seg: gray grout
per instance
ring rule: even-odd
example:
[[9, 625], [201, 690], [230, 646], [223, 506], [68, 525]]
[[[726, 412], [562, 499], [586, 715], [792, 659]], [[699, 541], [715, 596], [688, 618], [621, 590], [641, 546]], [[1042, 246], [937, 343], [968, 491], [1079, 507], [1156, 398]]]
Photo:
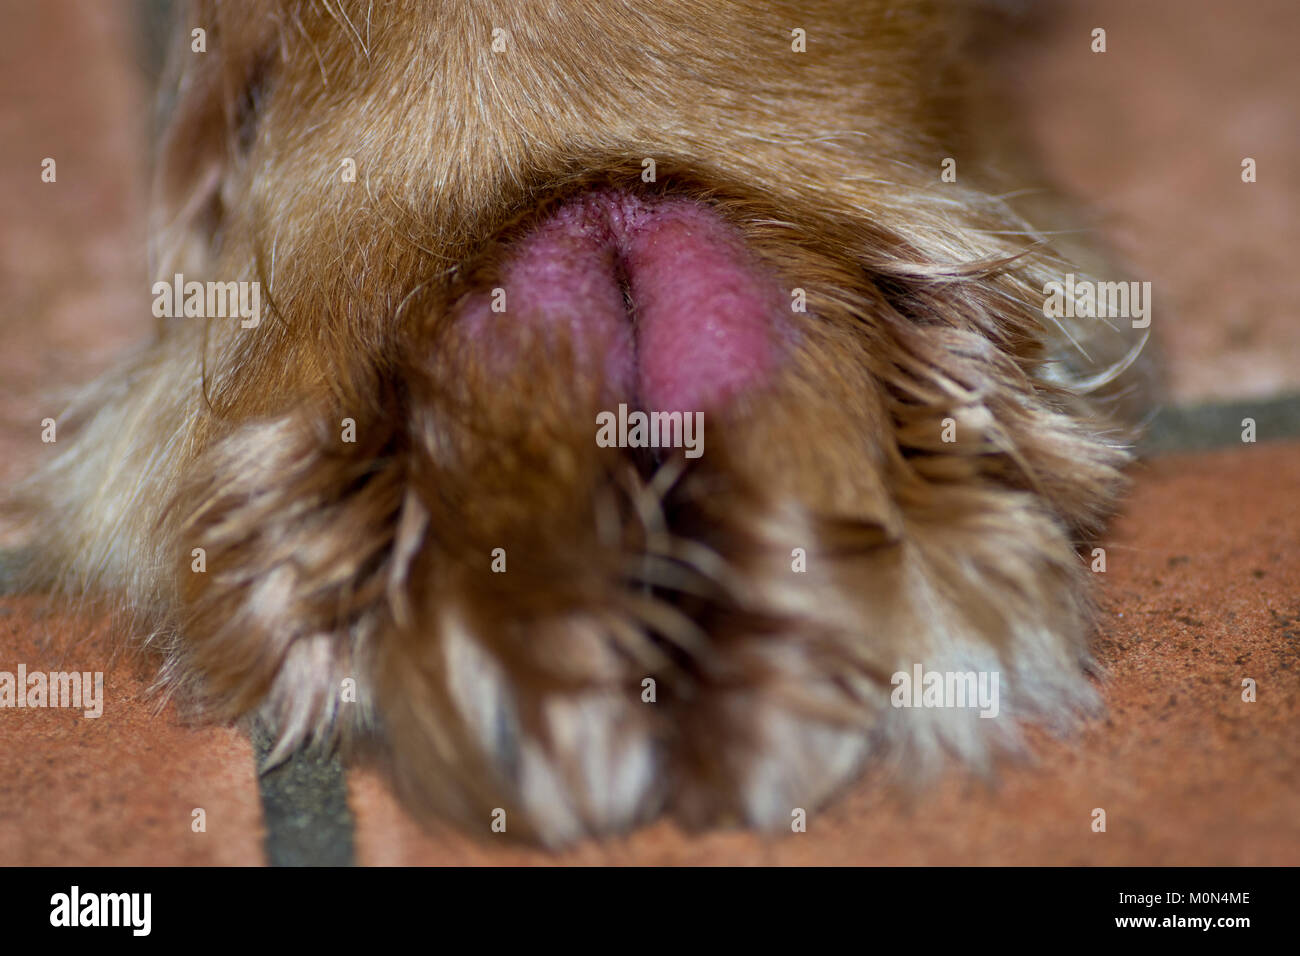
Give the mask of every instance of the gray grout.
[[[265, 846], [268, 863], [273, 866], [350, 866], [355, 864], [354, 821], [347, 801], [346, 772], [337, 754], [321, 754], [301, 750], [294, 753], [282, 764], [258, 775], [266, 835]], [[263, 765], [272, 749], [273, 737], [259, 722], [250, 733], [257, 767]]]
[[1143, 455], [1157, 455], [1171, 452], [1202, 451], [1242, 445], [1243, 419], [1254, 420], [1257, 442], [1300, 438], [1300, 393], [1271, 398], [1167, 407], [1159, 410], [1148, 427], [1146, 437], [1137, 447]]

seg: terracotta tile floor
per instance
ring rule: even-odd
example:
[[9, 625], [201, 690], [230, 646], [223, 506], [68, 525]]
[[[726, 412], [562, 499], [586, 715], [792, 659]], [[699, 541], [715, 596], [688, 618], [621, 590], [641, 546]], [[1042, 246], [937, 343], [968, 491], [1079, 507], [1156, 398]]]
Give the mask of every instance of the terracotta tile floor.
[[[1108, 535], [1098, 654], [1108, 670], [1105, 714], [1066, 742], [1034, 737], [1035, 763], [1003, 768], [996, 791], [954, 773], [912, 804], [865, 781], [837, 805], [811, 817], [809, 833], [770, 843], [736, 831], [689, 837], [665, 823], [609, 844], [586, 844], [559, 859], [595, 863], [1299, 863], [1300, 832], [1300, 442], [1245, 444], [1220, 435], [1224, 450], [1158, 457], [1138, 468], [1128, 509]], [[1291, 2], [1067, 2], [1042, 43], [1010, 68], [1024, 73], [1021, 99], [1054, 178], [1088, 202], [1098, 227], [1169, 308], [1158, 325], [1176, 400], [1260, 399], [1300, 390], [1300, 274], [1281, 258], [1300, 248], [1300, 132], [1290, 101], [1300, 77], [1290, 46], [1300, 14]], [[41, 390], [80, 379], [147, 335], [150, 325], [141, 223], [148, 107], [127, 3], [92, 0], [4, 3], [6, 29], [0, 37], [0, 88], [18, 90], [0, 108], [0, 482], [28, 470], [43, 452], [35, 422], [56, 410]], [[267, 859], [261, 799], [250, 742], [231, 728], [188, 727], [149, 696], [147, 663], [112, 655], [112, 624], [29, 596], [0, 598], [0, 668], [104, 670], [105, 715], [92, 721], [61, 710], [0, 711], [0, 863], [260, 863]], [[356, 769], [347, 778], [359, 863], [544, 863], [553, 857], [449, 833], [426, 834], [409, 821], [373, 773]], [[1090, 55], [1086, 38], [1093, 25], [1107, 28], [1111, 53]], [[1261, 181], [1249, 187], [1238, 180], [1241, 156], [1258, 158]], [[58, 185], [41, 186], [38, 166], [45, 155], [59, 159]], [[1105, 835], [1089, 829], [1095, 806], [1109, 813]], [[1241, 680], [1257, 681], [1258, 701], [1242, 702]], [[206, 813], [206, 833], [191, 829], [196, 807]]]
[[[1099, 656], [1107, 668], [1107, 713], [1068, 741], [1035, 738], [1036, 764], [1004, 768], [995, 790], [952, 773], [934, 792], [911, 804], [866, 782], [841, 802], [810, 818], [808, 833], [766, 843], [740, 832], [691, 837], [663, 824], [612, 845], [587, 845], [561, 859], [580, 863], [995, 864], [1295, 864], [1300, 862], [1300, 539], [1300, 442], [1164, 459], [1143, 468], [1127, 512], [1108, 537]], [[544, 863], [550, 858], [444, 833], [429, 838], [408, 822], [376, 779], [354, 775], [351, 786], [360, 861], [370, 863]], [[1099, 806], [1107, 811], [1107, 833], [1092, 833], [1090, 813]], [[1257, 702], [1243, 703], [1241, 681], [1245, 676], [1257, 680]]]

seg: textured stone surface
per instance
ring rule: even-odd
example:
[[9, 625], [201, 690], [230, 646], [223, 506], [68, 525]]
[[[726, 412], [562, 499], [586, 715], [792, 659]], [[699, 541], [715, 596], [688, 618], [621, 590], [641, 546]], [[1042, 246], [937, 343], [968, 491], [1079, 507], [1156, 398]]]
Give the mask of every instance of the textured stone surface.
[[[689, 864], [1300, 864], [1300, 443], [1277, 443], [1201, 454], [1168, 456], [1140, 468], [1127, 510], [1104, 542], [1109, 565], [1102, 584], [1098, 658], [1107, 671], [1103, 684], [1107, 711], [1067, 740], [1053, 740], [1030, 731], [1034, 760], [1023, 765], [1003, 765], [992, 787], [955, 771], [919, 799], [881, 790], [866, 780], [839, 802], [809, 818], [808, 832], [769, 842], [740, 832], [690, 836], [664, 824], [607, 845], [588, 844], [558, 858], [570, 863]], [[487, 826], [480, 841], [446, 833], [428, 837], [411, 823], [373, 775], [353, 773], [351, 787], [362, 863], [544, 863], [546, 854], [507, 847]], [[1092, 810], [1099, 807], [1107, 812], [1107, 833], [1091, 832]], [[1257, 681], [1257, 702], [1242, 702], [1242, 678]]]
[[[1300, 87], [1300, 62], [1292, 47], [1300, 9], [1288, 0], [1093, 0], [1040, 4], [1060, 15], [1042, 17], [1047, 32], [1019, 65], [1019, 106], [1028, 111], [1034, 139], [1054, 180], [1088, 205], [1087, 219], [1116, 250], [1132, 278], [1153, 282], [1153, 330], [1169, 359], [1171, 392], [1178, 402], [1270, 395], [1300, 389], [1300, 323], [1295, 321], [1300, 275], [1290, 260], [1300, 246], [1300, 123], [1295, 122], [1294, 91]], [[1107, 30], [1107, 53], [1094, 55], [1089, 48], [1094, 27]], [[1243, 184], [1241, 162], [1246, 156], [1257, 160], [1258, 182]]]
[[[79, 709], [0, 709], [0, 864], [70, 865], [254, 864], [262, 861], [261, 811], [251, 747], [246, 737], [231, 727], [186, 727], [172, 707], [162, 707], [149, 690], [152, 675], [146, 662], [121, 654], [113, 625], [97, 616], [50, 610], [43, 598], [0, 599], [0, 671], [15, 673], [20, 663], [32, 671], [104, 672], [103, 714], [89, 719]], [[195, 809], [203, 809], [205, 832], [194, 832]]]

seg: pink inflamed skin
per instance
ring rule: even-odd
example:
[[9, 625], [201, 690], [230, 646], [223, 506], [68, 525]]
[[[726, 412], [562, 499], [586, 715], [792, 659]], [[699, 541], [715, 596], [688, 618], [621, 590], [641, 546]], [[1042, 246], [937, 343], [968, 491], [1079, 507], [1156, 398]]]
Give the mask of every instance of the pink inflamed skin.
[[768, 381], [788, 346], [791, 332], [787, 294], [747, 248], [738, 230], [708, 205], [684, 198], [646, 198], [615, 190], [597, 190], [566, 201], [519, 240], [508, 253], [502, 272], [506, 311], [491, 311], [492, 295], [478, 292], [463, 303], [461, 316], [474, 339], [491, 341], [500, 323], [515, 322], [566, 330], [581, 361], [600, 361], [610, 399], [651, 410], [692, 411], [716, 408], [734, 395]]

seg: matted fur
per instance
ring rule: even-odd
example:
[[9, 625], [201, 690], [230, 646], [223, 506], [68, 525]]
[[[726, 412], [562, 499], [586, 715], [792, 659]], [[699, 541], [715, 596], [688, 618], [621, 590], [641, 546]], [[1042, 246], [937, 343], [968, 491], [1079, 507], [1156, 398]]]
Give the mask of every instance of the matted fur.
[[[201, 0], [181, 20], [157, 182], [155, 272], [162, 278], [258, 280], [271, 307], [256, 330], [232, 320], [166, 320], [156, 346], [88, 392], [74, 412], [76, 439], [33, 483], [41, 584], [119, 597], [165, 654], [167, 679], [218, 719], [265, 715], [279, 730], [278, 757], [306, 742], [359, 744], [384, 756], [408, 805], [486, 827], [493, 807], [507, 809], [510, 832], [555, 844], [671, 813], [692, 824], [732, 819], [773, 827], [822, 802], [866, 766], [928, 772], [948, 752], [983, 767], [1025, 716], [1059, 725], [1095, 700], [1088, 679], [1088, 574], [1075, 549], [1097, 531], [1120, 491], [1125, 437], [1109, 411], [1141, 407], [1148, 385], [1131, 331], [1091, 320], [1048, 326], [1041, 313], [1043, 284], [1074, 270], [1002, 200], [973, 184], [962, 130], [967, 4], [854, 0], [733, 4], [684, 0], [634, 6], [579, 0], [530, 5], [494, 0]], [[684, 196], [713, 204], [784, 287], [808, 290], [795, 354], [773, 381], [709, 417], [707, 453], [697, 461], [596, 447], [601, 381], [563, 346], [514, 329], [492, 363], [454, 318], [456, 303], [491, 281], [509, 244], [552, 203], [597, 185]], [[1003, 717], [889, 707], [890, 675], [916, 661], [931, 669], [1000, 671]], [[939, 182], [939, 161], [963, 156], [961, 184]], [[208, 53], [189, 52], [191, 27], [207, 28]], [[808, 30], [808, 54], [790, 52], [791, 28]], [[642, 157], [657, 160], [657, 183], [640, 182]], [[490, 572], [492, 549], [505, 548], [509, 572]], [[339, 702], [347, 677], [359, 683], [358, 703]], [[189, 571], [195, 547], [207, 550], [207, 573]], [[791, 572], [794, 548], [807, 550], [808, 573]], [[657, 679], [658, 702], [641, 701], [644, 677]], [[340, 181], [342, 158], [356, 160], [357, 182]], [[342, 419], [355, 420], [357, 443], [340, 442]], [[956, 420], [959, 441], [941, 441], [943, 419]], [[506, 30], [507, 52], [490, 49], [496, 27]]]

